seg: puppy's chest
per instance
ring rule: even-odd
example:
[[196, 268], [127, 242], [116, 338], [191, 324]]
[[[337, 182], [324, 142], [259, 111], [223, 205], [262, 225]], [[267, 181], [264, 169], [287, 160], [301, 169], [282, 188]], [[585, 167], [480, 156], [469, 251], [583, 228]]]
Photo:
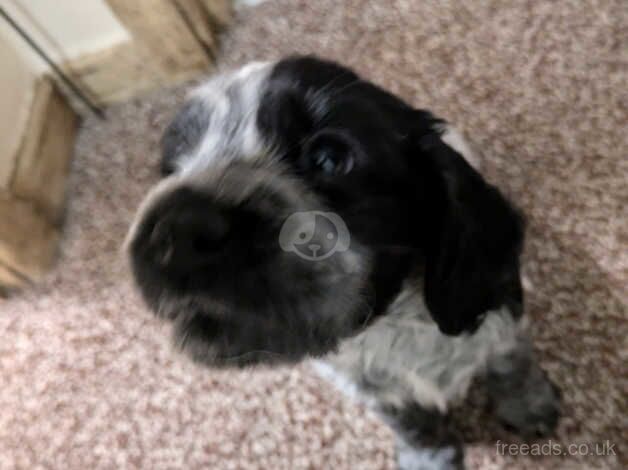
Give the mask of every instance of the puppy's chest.
[[388, 308], [385, 314], [376, 320], [363, 332], [342, 342], [338, 352], [328, 356], [326, 360], [340, 370], [351, 375], [354, 379], [368, 383], [382, 383], [389, 376], [407, 372], [418, 367], [417, 358], [421, 361], [446, 356], [448, 346], [439, 333], [436, 323], [432, 320], [423, 300], [422, 291], [417, 287], [405, 286]]
[[472, 334], [449, 336], [442, 334], [433, 320], [425, 304], [419, 282], [414, 281], [406, 283], [385, 314], [360, 334], [344, 341], [337, 352], [324, 357], [325, 364], [343, 379], [355, 384], [359, 389], [379, 391], [395, 389], [414, 389], [419, 382], [439, 392], [445, 402], [464, 394], [471, 378], [483, 368], [490, 354], [498, 350], [506, 350], [516, 343], [517, 324], [506, 309], [488, 312], [481, 326]]

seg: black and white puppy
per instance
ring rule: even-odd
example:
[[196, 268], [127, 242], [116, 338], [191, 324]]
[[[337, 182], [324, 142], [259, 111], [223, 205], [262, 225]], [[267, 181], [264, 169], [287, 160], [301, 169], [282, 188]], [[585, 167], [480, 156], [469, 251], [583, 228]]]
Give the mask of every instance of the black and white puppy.
[[462, 468], [462, 449], [447, 425], [448, 408], [464, 396], [473, 377], [483, 373], [499, 419], [525, 434], [547, 433], [555, 427], [559, 412], [558, 392], [535, 362], [521, 322], [523, 297], [518, 264], [524, 235], [522, 218], [506, 199], [478, 173], [476, 159], [459, 133], [429, 112], [415, 109], [341, 65], [312, 57], [293, 57], [272, 63], [255, 63], [213, 78], [193, 92], [163, 136], [162, 170], [166, 176], [147, 196], [128, 235], [128, 249], [136, 282], [150, 308], [173, 323], [175, 343], [197, 362], [213, 366], [247, 366], [262, 363], [285, 363], [315, 357], [318, 371], [348, 393], [372, 406], [392, 425], [398, 438], [398, 462], [401, 469]]

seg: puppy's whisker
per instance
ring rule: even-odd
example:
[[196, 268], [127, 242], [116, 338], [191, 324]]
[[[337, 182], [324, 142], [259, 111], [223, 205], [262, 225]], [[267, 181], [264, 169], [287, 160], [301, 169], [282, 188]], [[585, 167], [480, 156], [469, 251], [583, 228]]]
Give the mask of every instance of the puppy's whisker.
[[252, 350], [238, 355], [228, 356], [219, 356], [215, 359], [220, 363], [231, 363], [229, 362], [237, 363], [241, 362], [241, 360], [251, 356], [261, 354], [276, 358], [280, 358], [288, 362], [290, 358], [287, 355], [276, 352], [265, 350]]

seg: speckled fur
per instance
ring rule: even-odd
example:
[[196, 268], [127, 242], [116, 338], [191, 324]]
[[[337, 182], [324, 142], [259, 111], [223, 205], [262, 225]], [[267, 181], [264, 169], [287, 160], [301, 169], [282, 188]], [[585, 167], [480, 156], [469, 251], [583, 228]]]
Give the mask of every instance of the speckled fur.
[[482, 324], [475, 333], [453, 337], [441, 334], [426, 308], [422, 296], [420, 278], [407, 281], [404, 289], [389, 308], [387, 313], [362, 333], [342, 343], [339, 352], [326, 357], [324, 361], [347, 379], [356, 384], [359, 392], [376, 399], [377, 405], [392, 405], [400, 407], [409, 402], [416, 402], [429, 409], [435, 408], [444, 413], [465, 396], [472, 379], [485, 371], [490, 357], [506, 354], [517, 346], [517, 338], [521, 333], [519, 325], [506, 309], [488, 312]]

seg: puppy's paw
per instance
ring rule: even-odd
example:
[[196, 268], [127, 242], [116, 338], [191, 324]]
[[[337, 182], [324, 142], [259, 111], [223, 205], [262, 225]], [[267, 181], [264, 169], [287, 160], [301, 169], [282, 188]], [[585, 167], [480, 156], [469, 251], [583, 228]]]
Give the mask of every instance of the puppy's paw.
[[434, 409], [427, 409], [418, 404], [414, 403], [401, 408], [391, 407], [384, 407], [382, 410], [394, 429], [397, 433], [397, 461], [399, 470], [464, 470], [464, 451], [463, 444], [456, 432], [452, 428], [449, 416]]
[[495, 407], [496, 414], [501, 423], [510, 431], [527, 438], [536, 438], [550, 435], [556, 428], [561, 412], [561, 405], [560, 392], [557, 386], [552, 383], [543, 371], [542, 376], [536, 381], [533, 386], [529, 386], [510, 396], [501, 398]]

